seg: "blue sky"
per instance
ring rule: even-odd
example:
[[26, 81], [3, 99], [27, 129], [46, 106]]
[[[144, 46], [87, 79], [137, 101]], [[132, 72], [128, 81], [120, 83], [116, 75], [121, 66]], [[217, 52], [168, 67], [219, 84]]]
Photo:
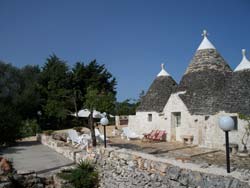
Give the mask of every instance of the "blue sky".
[[70, 66], [79, 61], [88, 62], [95, 59], [101, 64], [105, 64], [108, 69], [117, 79], [117, 97], [119, 101], [129, 98], [137, 98], [141, 90], [147, 90], [150, 85], [160, 70], [160, 64], [165, 63], [166, 69], [178, 83], [202, 39], [201, 35], [203, 28], [208, 30], [210, 40], [233, 69], [237, 66], [241, 59], [241, 48], [247, 49], [247, 55], [250, 59], [250, 0], [211, 0], [207, 1], [195, 0], [84, 0], [59, 0], [22, 0], [0, 0], [0, 60], [11, 63], [16, 66], [21, 67], [28, 64], [38, 64], [42, 66], [48, 56], [53, 53], [67, 61]]

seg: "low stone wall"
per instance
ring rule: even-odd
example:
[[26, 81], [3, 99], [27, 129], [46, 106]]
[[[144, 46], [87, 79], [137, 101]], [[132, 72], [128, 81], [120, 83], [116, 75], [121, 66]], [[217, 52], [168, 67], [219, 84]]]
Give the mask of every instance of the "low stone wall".
[[[109, 188], [116, 187], [138, 187], [136, 188], [151, 187], [167, 188], [169, 187], [178, 188], [191, 187], [210, 188], [214, 187], [223, 188], [241, 188], [250, 187], [248, 183], [227, 175], [220, 170], [223, 170], [214, 168], [214, 173], [211, 172], [212, 169], [200, 169], [197, 165], [185, 163], [179, 164], [179, 161], [172, 161], [154, 157], [151, 155], [120, 149], [109, 148], [103, 151], [103, 153], [98, 157], [97, 163], [100, 168], [101, 176], [101, 187]], [[205, 171], [211, 171], [209, 173]]]
[[188, 163], [171, 159], [156, 157], [151, 155], [130, 150], [111, 147], [105, 149], [101, 147], [98, 147], [90, 151], [80, 151], [68, 146], [64, 146], [58, 141], [54, 140], [50, 137], [46, 136], [41, 136], [41, 142], [46, 145], [52, 148], [56, 151], [64, 155], [64, 156], [77, 162], [81, 160], [90, 159], [94, 160], [100, 172], [100, 187], [104, 188], [143, 187], [143, 188], [150, 187], [163, 187], [167, 188], [170, 187], [179, 188], [184, 187], [217, 188], [249, 188], [250, 177], [243, 176], [243, 174], [237, 171], [227, 174], [225, 169], [212, 166], [207, 167], [203, 167], [200, 165]]

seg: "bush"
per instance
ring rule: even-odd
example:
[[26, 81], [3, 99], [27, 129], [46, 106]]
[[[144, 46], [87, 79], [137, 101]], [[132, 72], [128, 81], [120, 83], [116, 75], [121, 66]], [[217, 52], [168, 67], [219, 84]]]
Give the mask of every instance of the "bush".
[[81, 161], [77, 166], [76, 168], [71, 170], [67, 172], [58, 174], [58, 176], [68, 181], [76, 188], [94, 188], [98, 187], [99, 180], [98, 179], [98, 173], [95, 168], [92, 162], [88, 161]]
[[74, 127], [73, 129], [77, 131], [77, 132], [81, 132], [82, 128], [83, 127]]
[[5, 144], [9, 144], [15, 142], [15, 140], [21, 138], [20, 129], [21, 123], [21, 119], [17, 112], [12, 109], [14, 107], [10, 106], [4, 106], [0, 104], [0, 133], [1, 131], [0, 138], [0, 145]]
[[21, 135], [24, 139], [24, 137], [35, 136], [36, 134], [36, 133], [40, 132], [39, 127], [36, 120], [26, 120], [22, 122], [21, 133]]
[[42, 133], [49, 136], [52, 135], [54, 131], [52, 130], [51, 130], [42, 131], [44, 132]]

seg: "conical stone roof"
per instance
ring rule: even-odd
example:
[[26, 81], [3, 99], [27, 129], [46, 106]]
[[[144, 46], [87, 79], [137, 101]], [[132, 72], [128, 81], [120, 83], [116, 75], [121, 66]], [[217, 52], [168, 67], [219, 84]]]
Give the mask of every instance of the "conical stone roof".
[[225, 93], [225, 101], [224, 105], [225, 111], [233, 113], [239, 113], [247, 115], [250, 115], [250, 66], [249, 68], [250, 63], [247, 59], [245, 55], [245, 50], [242, 50], [243, 57], [241, 62], [237, 67], [233, 73], [230, 80], [229, 78], [226, 85], [227, 85]]
[[180, 97], [186, 105], [190, 113], [193, 114], [205, 115], [214, 114], [218, 112], [223, 108], [222, 105], [224, 102], [224, 92], [226, 85], [226, 79], [233, 73], [230, 67], [212, 44], [207, 38], [207, 34], [205, 31], [203, 34], [204, 38], [196, 52], [179, 84], [178, 91], [186, 91], [185, 94], [179, 94]]
[[231, 72], [231, 68], [229, 66], [223, 58], [219, 53], [214, 46], [208, 39], [206, 30], [204, 30], [202, 35], [204, 37], [188, 67], [185, 73], [186, 74], [193, 72], [200, 71], [215, 70], [225, 72]]
[[137, 109], [137, 112], [153, 112], [151, 111], [158, 112], [162, 112], [171, 94], [172, 93], [176, 90], [177, 86], [177, 84], [174, 79], [170, 76], [164, 68], [162, 64], [162, 69], [153, 82], [150, 87], [145, 96], [143, 97], [141, 102]]

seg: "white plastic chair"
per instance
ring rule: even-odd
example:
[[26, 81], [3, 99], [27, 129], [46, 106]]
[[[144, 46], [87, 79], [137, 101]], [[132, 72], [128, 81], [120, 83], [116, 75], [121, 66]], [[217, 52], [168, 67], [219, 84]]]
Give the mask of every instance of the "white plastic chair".
[[122, 138], [125, 137], [128, 139], [126, 140], [134, 139], [138, 139], [142, 138], [142, 135], [139, 135], [137, 134], [127, 127], [123, 127], [125, 128], [122, 128], [123, 132], [121, 135]]
[[88, 139], [89, 141], [91, 137], [89, 135], [85, 134], [79, 136], [75, 130], [71, 129], [72, 130], [68, 130], [68, 134], [69, 138], [72, 142], [72, 144], [75, 146], [81, 146], [82, 149], [86, 147], [88, 144]]
[[[95, 135], [98, 140], [102, 142], [104, 142], [104, 135], [100, 133], [100, 131], [99, 130], [95, 128]], [[108, 141], [109, 140], [106, 136], [106, 141]]]

